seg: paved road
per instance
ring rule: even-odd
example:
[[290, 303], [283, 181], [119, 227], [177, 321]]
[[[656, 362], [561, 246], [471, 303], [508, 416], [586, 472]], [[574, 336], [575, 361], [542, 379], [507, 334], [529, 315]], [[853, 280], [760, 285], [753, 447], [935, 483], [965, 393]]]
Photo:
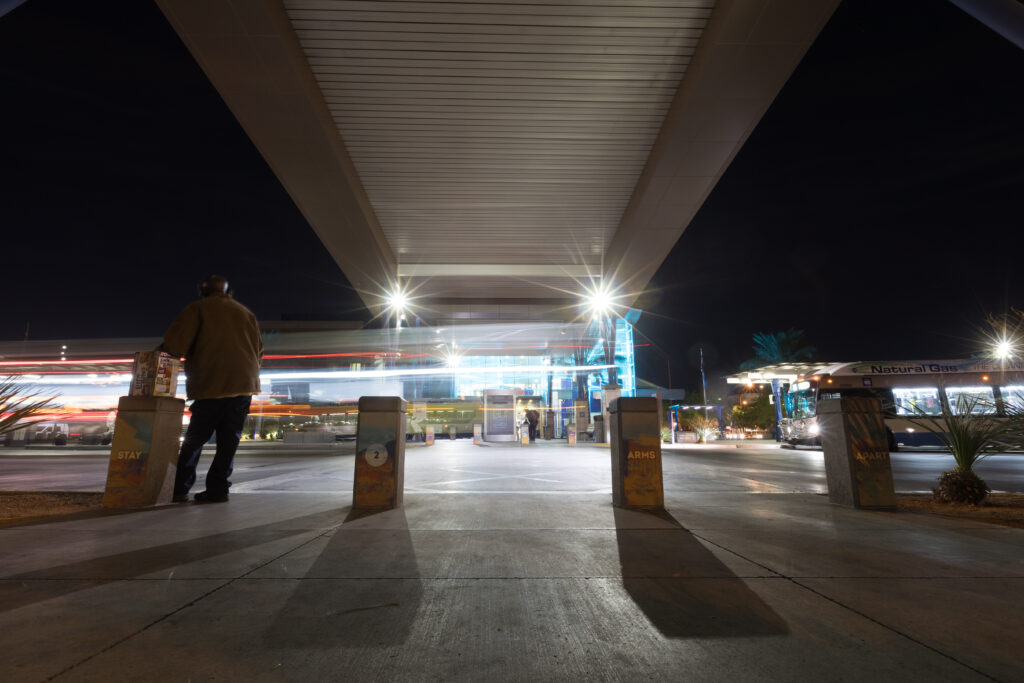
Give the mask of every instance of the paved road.
[[[436, 448], [409, 446], [408, 459], [416, 458], [420, 466], [407, 468], [406, 490], [426, 493], [511, 492], [605, 493], [610, 491], [607, 450], [597, 447], [569, 448], [556, 441], [554, 445], [488, 447], [479, 449], [481, 467], [467, 468], [446, 457], [470, 444], [464, 441], [453, 443], [439, 441]], [[827, 491], [821, 450], [781, 449], [770, 444], [727, 446], [687, 446], [665, 450], [666, 487], [686, 491], [810, 492], [821, 493]], [[233, 491], [347, 491], [351, 489], [353, 444], [349, 442], [317, 447], [286, 447], [274, 444], [243, 445], [236, 460]], [[104, 487], [108, 455], [105, 447], [61, 448], [31, 447], [27, 449], [0, 448], [0, 490], [61, 490], [100, 491]], [[893, 453], [894, 480], [898, 492], [929, 491], [940, 473], [953, 465], [949, 453]], [[1024, 493], [1024, 454], [999, 454], [983, 460], [976, 470], [994, 490]], [[206, 455], [200, 465], [200, 480], [210, 459]]]
[[[818, 449], [786, 449], [764, 444], [759, 446], [724, 447], [708, 446], [701, 450], [691, 447], [681, 452], [683, 458], [702, 465], [702, 471], [707, 477], [722, 480], [747, 479], [752, 490], [763, 492], [826, 492], [826, 484], [822, 451]], [[939, 475], [955, 466], [950, 453], [928, 452], [900, 452], [891, 454], [895, 487], [898, 492], [931, 491]], [[994, 491], [1024, 492], [1024, 454], [996, 454], [984, 459], [975, 469]]]
[[[469, 441], [441, 441], [431, 447], [408, 447], [404, 508], [365, 516], [351, 515], [351, 445], [322, 451], [244, 448], [229, 505], [168, 505], [145, 511], [107, 511], [0, 525], [0, 680], [335, 680], [417, 680], [958, 681], [1024, 681], [1020, 644], [1020, 604], [1024, 603], [1024, 531], [985, 523], [920, 514], [849, 509], [812, 493], [772, 493], [822, 487], [821, 453], [756, 446], [665, 449], [667, 516], [617, 509], [611, 505], [607, 446], [475, 446]], [[98, 488], [107, 463], [103, 451], [48, 455], [0, 455], [0, 489], [16, 479], [31, 486], [61, 478]], [[915, 465], [942, 469], [936, 456], [910, 454]]]

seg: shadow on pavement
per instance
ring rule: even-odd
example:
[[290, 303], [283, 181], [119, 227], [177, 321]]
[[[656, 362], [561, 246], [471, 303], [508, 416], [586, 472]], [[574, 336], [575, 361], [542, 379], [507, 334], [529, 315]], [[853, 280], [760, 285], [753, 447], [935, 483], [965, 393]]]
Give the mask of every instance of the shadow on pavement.
[[667, 512], [655, 513], [616, 509], [614, 513], [618, 548], [624, 586], [628, 594], [649, 620], [663, 635], [672, 638], [767, 636], [785, 634], [788, 630], [786, 623], [698, 540]]
[[0, 577], [0, 612], [50, 599], [84, 589], [176, 567], [241, 550], [281, 539], [306, 533], [312, 529], [334, 526], [341, 522], [342, 510], [331, 510], [310, 515], [278, 521], [268, 524], [232, 531], [65, 564], [12, 576]]
[[370, 515], [351, 511], [344, 524], [336, 530], [279, 613], [264, 636], [267, 646], [273, 648], [315, 648], [326, 649], [340, 647], [367, 648], [386, 647], [406, 643], [422, 600], [423, 588], [405, 512], [400, 508]]

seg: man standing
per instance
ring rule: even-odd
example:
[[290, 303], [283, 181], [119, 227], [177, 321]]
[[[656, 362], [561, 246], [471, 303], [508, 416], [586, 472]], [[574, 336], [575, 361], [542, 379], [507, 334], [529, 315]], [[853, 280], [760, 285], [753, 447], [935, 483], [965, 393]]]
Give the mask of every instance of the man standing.
[[231, 297], [227, 279], [219, 275], [209, 275], [199, 286], [200, 300], [186, 306], [168, 329], [159, 350], [185, 359], [187, 397], [192, 400], [190, 421], [178, 460], [173, 501], [185, 502], [196, 479], [196, 471], [204, 443], [216, 432], [216, 452], [206, 478], [206, 490], [195, 495], [197, 503], [227, 502], [234, 457], [253, 395], [260, 392], [259, 369], [263, 346], [257, 319], [251, 311]]
[[526, 411], [526, 416], [528, 423], [528, 438], [530, 443], [535, 443], [537, 436], [537, 426], [538, 428], [540, 413], [536, 410], [531, 408]]

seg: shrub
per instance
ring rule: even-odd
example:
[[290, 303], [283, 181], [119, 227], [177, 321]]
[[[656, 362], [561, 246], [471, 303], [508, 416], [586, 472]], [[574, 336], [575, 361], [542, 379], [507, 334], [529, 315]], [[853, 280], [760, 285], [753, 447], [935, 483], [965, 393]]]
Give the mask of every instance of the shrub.
[[738, 405], [733, 407], [730, 416], [730, 421], [733, 426], [743, 428], [768, 429], [774, 428], [776, 421], [775, 407], [770, 402], [770, 393], [764, 392], [751, 405]]
[[1020, 446], [1022, 431], [1022, 416], [1018, 410], [1006, 406], [1009, 417], [1000, 419], [986, 413], [994, 413], [994, 407], [975, 396], [962, 394], [957, 397], [954, 410], [945, 399], [940, 402], [940, 415], [929, 415], [917, 406], [911, 406], [916, 414], [907, 418], [935, 435], [951, 453], [956, 464], [955, 468], [941, 475], [935, 494], [936, 499], [945, 502], [966, 503], [976, 505], [984, 500], [990, 490], [986, 483], [973, 471], [973, 467], [988, 454]]
[[33, 390], [31, 386], [19, 383], [15, 377], [0, 377], [0, 435], [19, 428], [29, 426], [41, 420], [32, 418], [42, 412], [55, 407], [51, 398], [41, 398], [39, 393]]
[[696, 433], [700, 442], [705, 443], [717, 437], [719, 433], [719, 425], [717, 419], [709, 417], [697, 416], [689, 420], [690, 429]]
[[954, 469], [942, 474], [939, 479], [938, 486], [933, 492], [935, 499], [943, 503], [977, 505], [984, 501], [991, 489], [977, 474], [970, 470]]

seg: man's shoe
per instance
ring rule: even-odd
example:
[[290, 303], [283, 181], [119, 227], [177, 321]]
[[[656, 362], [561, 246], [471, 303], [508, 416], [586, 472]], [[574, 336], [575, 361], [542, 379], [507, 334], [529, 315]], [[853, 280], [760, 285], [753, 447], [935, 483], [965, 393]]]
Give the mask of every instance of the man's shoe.
[[189, 498], [187, 493], [182, 494], [174, 494], [171, 502], [178, 503], [188, 502]]
[[229, 499], [228, 493], [214, 494], [208, 491], [204, 491], [195, 495], [194, 500], [199, 503], [212, 503], [227, 502]]

